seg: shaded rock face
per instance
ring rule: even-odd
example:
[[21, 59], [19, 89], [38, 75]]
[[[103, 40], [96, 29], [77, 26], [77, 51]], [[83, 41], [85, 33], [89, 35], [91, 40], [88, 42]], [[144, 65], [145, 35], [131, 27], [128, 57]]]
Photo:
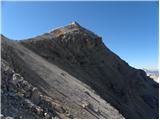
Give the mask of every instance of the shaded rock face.
[[[15, 44], [22, 45], [33, 52], [41, 58], [48, 62], [49, 62], [51, 69], [53, 64], [54, 65], [66, 72], [59, 73], [63, 78], [67, 82], [71, 81], [70, 76], [74, 77], [76, 82], [80, 82], [81, 85], [86, 86], [95, 94], [100, 95], [102, 99], [110, 103], [115, 108], [126, 118], [158, 118], [159, 97], [159, 85], [150, 78], [146, 76], [145, 72], [131, 67], [124, 61], [105, 46], [101, 38], [92, 32], [82, 27], [77, 23], [73, 22], [67, 26], [56, 29], [37, 37], [26, 40], [23, 40]], [[9, 43], [5, 44], [5, 41], [2, 41], [2, 58], [9, 62], [14, 69], [24, 75], [25, 79], [29, 81], [43, 91], [43, 87], [41, 85], [45, 84], [46, 86], [49, 80], [45, 80], [45, 83], [43, 80], [48, 78], [52, 75], [45, 73], [49, 75], [47, 76], [43, 78], [43, 76], [39, 77], [39, 72], [44, 71], [46, 67], [39, 68], [33, 76], [27, 71], [32, 70], [37, 66], [33, 66], [30, 68], [28, 68], [28, 63], [22, 59], [27, 55], [25, 53], [17, 50], [13, 50], [16, 48], [9, 47]], [[82, 102], [82, 108], [85, 109], [89, 106], [95, 106], [87, 102], [86, 101], [87, 105]], [[66, 88], [68, 93], [62, 90], [61, 91], [64, 95], [68, 94], [70, 88]], [[37, 83], [28, 79], [36, 80], [41, 78], [41, 79], [38, 85]], [[94, 107], [93, 107], [96, 112], [96, 115], [102, 111]], [[59, 78], [58, 78], [56, 73], [54, 78], [61, 82]], [[84, 91], [85, 95], [90, 96], [90, 94]], [[73, 116], [78, 117], [72, 110]], [[57, 81], [54, 80], [50, 83], [57, 85], [53, 81]], [[60, 89], [60, 86], [56, 86], [56, 89]], [[18, 57], [8, 56], [11, 54]], [[105, 118], [112, 118], [110, 117], [102, 116]], [[64, 86], [61, 86], [61, 89], [64, 89]], [[50, 87], [48, 84], [47, 91]], [[18, 63], [23, 63], [25, 64], [21, 65]], [[34, 65], [35, 64], [39, 65], [35, 61]], [[90, 118], [88, 113], [87, 118]], [[26, 53], [30, 55], [30, 52]], [[83, 117], [86, 118], [85, 114]], [[68, 86], [71, 84], [69, 82]], [[6, 52], [5, 50], [9, 50]], [[14, 52], [12, 54], [10, 52]]]

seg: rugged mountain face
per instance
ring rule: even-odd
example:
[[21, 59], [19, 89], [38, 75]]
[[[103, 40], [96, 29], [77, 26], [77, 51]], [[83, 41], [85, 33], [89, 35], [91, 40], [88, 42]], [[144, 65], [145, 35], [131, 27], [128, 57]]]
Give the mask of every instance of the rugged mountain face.
[[[17, 118], [124, 118], [119, 112], [106, 101], [96, 94], [95, 91], [85, 84], [81, 82], [76, 78], [57, 66], [48, 62], [40, 56], [34, 53], [20, 44], [15, 41], [8, 40], [8, 39], [2, 36], [2, 58], [5, 64], [1, 66], [4, 67], [2, 81], [4, 81], [1, 86], [2, 88], [2, 118], [10, 117]], [[25, 81], [28, 82], [26, 86], [30, 90], [30, 95], [25, 95], [29, 93], [25, 88], [23, 89]], [[34, 91], [33, 87], [37, 89], [36, 96], [36, 100], [33, 99], [35, 95], [34, 95]], [[10, 70], [5, 70], [5, 66], [7, 66], [11, 69], [15, 69], [11, 73]], [[19, 78], [15, 78], [18, 74]], [[16, 83], [13, 87], [12, 83]], [[18, 112], [20, 109], [21, 113]]]
[[144, 71], [133, 68], [106, 47], [102, 41], [102, 38], [90, 31], [82, 27], [78, 23], [74, 22], [66, 26], [56, 29], [42, 35], [30, 39], [19, 41], [13, 41], [9, 40], [3, 36], [2, 39], [2, 57], [14, 70], [22, 75], [25, 79], [27, 81], [34, 86], [43, 94], [60, 102], [59, 104], [69, 111], [69, 112], [73, 118], [123, 118], [123, 116], [126, 118], [158, 118], [159, 96], [159, 85], [146, 75]]

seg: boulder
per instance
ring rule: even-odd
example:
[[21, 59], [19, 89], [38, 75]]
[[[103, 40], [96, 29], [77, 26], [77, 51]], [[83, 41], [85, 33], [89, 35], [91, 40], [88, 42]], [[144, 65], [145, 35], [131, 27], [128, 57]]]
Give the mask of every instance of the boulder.
[[37, 88], [34, 87], [32, 90], [31, 96], [31, 100], [34, 104], [38, 105], [40, 102], [40, 94]]

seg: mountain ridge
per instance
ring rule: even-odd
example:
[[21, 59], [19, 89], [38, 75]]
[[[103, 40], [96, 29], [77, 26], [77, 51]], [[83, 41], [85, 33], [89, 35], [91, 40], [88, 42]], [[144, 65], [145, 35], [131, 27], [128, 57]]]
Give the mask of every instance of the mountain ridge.
[[[55, 29], [61, 32], [56, 32], [54, 31], [40, 35], [40, 36], [25, 40], [15, 42], [15, 46], [12, 45], [13, 40], [11, 43], [2, 44], [2, 58], [6, 60], [16, 71], [23, 75], [25, 79], [35, 85], [37, 85], [36, 83], [37, 79], [41, 79], [42, 83], [52, 85], [56, 85], [55, 91], [59, 90], [65, 95], [71, 93], [70, 89], [75, 91], [74, 87], [69, 85], [71, 81], [81, 86], [89, 86], [89, 90], [93, 90], [95, 94], [99, 95], [104, 101], [106, 101], [116, 108], [125, 118], [158, 118], [158, 104], [159, 106], [158, 97], [158, 93], [159, 85], [150, 78], [146, 76], [146, 74], [143, 70], [139, 70], [129, 66], [128, 64], [103, 44], [102, 38], [77, 24], [74, 23], [61, 28]], [[54, 70], [59, 69], [64, 71], [60, 74], [61, 77], [56, 78], [59, 74]], [[42, 88], [44, 89], [41, 83], [38, 83], [38, 88]], [[58, 82], [61, 81], [62, 87], [55, 82]], [[72, 108], [72, 112], [74, 113], [74, 117], [77, 115]], [[50, 94], [53, 98], [58, 96]], [[65, 84], [71, 87], [64, 87]], [[64, 79], [67, 83], [63, 84]], [[46, 69], [48, 72], [43, 71]], [[11, 53], [15, 55], [11, 56]], [[70, 93], [66, 93], [67, 90]], [[54, 73], [55, 76], [51, 75]], [[83, 93], [78, 93], [81, 95]], [[33, 61], [37, 61], [37, 63]], [[28, 71], [32, 71], [31, 73]], [[35, 73], [35, 75], [31, 74]], [[69, 99], [71, 99], [69, 95]], [[32, 56], [28, 55], [31, 54]], [[44, 66], [46, 67], [39, 67]]]

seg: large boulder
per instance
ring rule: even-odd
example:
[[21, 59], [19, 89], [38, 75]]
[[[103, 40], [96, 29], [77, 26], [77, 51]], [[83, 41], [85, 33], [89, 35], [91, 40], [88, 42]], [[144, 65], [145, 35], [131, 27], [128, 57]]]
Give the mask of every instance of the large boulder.
[[31, 100], [34, 104], [38, 105], [40, 102], [40, 97], [41, 99], [40, 94], [37, 88], [33, 88], [32, 91], [31, 96]]

